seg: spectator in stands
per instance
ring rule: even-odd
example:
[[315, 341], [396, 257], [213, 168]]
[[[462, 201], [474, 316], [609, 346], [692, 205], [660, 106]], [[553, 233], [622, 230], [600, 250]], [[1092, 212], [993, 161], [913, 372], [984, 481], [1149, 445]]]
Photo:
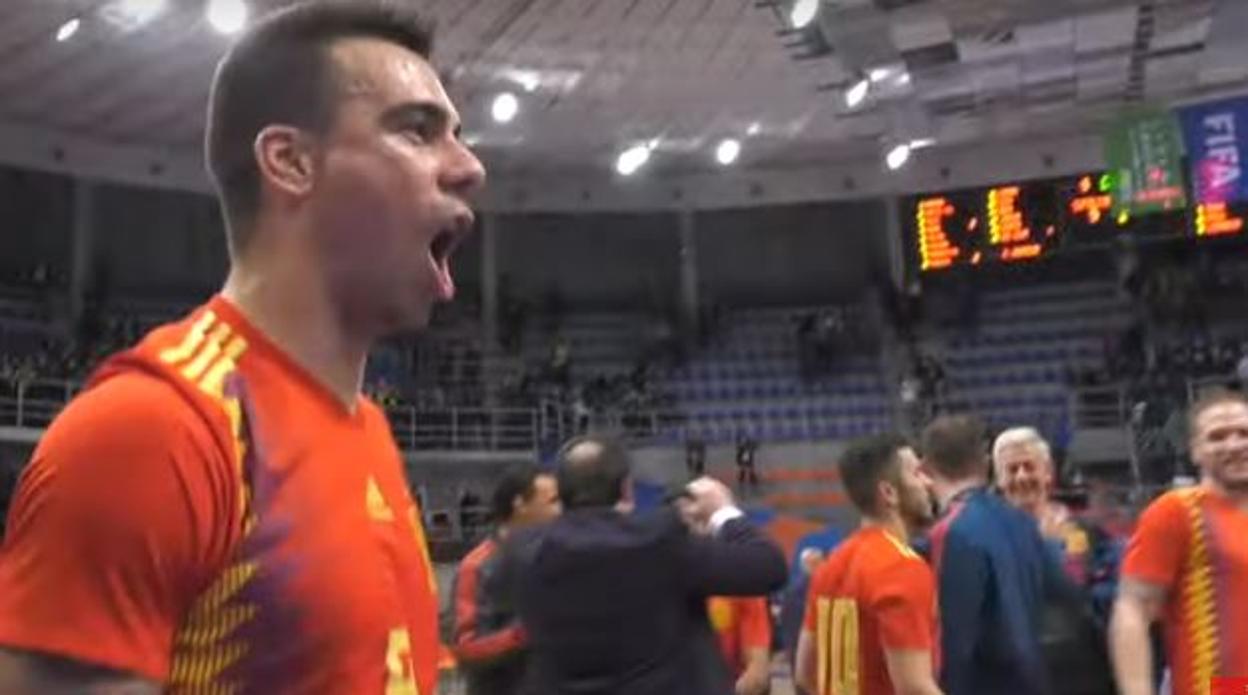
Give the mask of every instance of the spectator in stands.
[[495, 488], [491, 502], [491, 514], [497, 525], [492, 534], [465, 557], [456, 573], [452, 588], [454, 617], [452, 652], [467, 679], [467, 695], [514, 695], [520, 692], [524, 674], [527, 639], [519, 620], [502, 599], [498, 582], [499, 548], [515, 530], [549, 522], [557, 516], [561, 510], [556, 478], [531, 466], [522, 466], [507, 470]]
[[505, 550], [503, 571], [517, 611], [531, 638], [529, 692], [535, 695], [562, 693], [627, 693], [631, 695], [722, 695], [734, 689], [708, 625], [705, 600], [711, 595], [763, 595], [781, 587], [787, 574], [782, 552], [744, 518], [725, 485], [704, 477], [687, 486], [697, 522], [709, 528], [710, 536], [694, 535], [671, 507], [639, 516], [618, 511], [633, 507], [629, 452], [613, 440], [591, 436], [570, 440], [558, 454], [558, 480], [565, 513], [550, 525], [517, 533]]
[[1047, 695], [1053, 692], [1040, 644], [1042, 608], [1047, 596], [1063, 593], [1068, 586], [1056, 558], [1049, 551], [1033, 519], [988, 490], [990, 468], [984, 424], [972, 416], [940, 416], [926, 427], [922, 436], [925, 467], [930, 475], [943, 517], [930, 534], [931, 554], [939, 585], [942, 632], [942, 688], [951, 695], [984, 695], [991, 692], [1015, 695]]
[[1121, 695], [1153, 695], [1157, 692], [1150, 629], [1157, 622], [1164, 628], [1166, 661], [1172, 672], [1171, 684], [1174, 695], [1209, 694], [1213, 677], [1248, 675], [1248, 542], [1248, 398], [1243, 394], [1219, 390], [1201, 397], [1190, 409], [1190, 455], [1202, 473], [1200, 485], [1166, 492], [1145, 509], [1132, 536], [1121, 569], [1122, 579], [1110, 629], [1111, 649]]
[[757, 490], [759, 484], [756, 462], [756, 457], [758, 446], [757, 442], [748, 432], [740, 432], [737, 439], [736, 450], [737, 480], [739, 488], [743, 490], [750, 486]]
[[861, 527], [834, 550], [814, 573], [798, 645], [795, 678], [800, 687], [817, 695], [840, 695], [847, 692], [941, 695], [936, 679], [939, 632], [936, 585], [932, 570], [909, 545], [909, 538], [930, 523], [933, 513], [929, 484], [916, 454], [901, 436], [880, 435], [851, 442], [841, 457], [839, 467], [845, 491], [863, 518]]
[[700, 438], [695, 437], [686, 442], [686, 468], [690, 479], [695, 479], [704, 475], [706, 468], [706, 462], [707, 446], [705, 441]]

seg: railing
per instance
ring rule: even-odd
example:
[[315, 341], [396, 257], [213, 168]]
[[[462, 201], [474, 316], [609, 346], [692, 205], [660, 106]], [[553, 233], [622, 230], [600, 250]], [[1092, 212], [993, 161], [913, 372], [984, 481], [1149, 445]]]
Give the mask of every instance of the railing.
[[1110, 428], [1121, 427], [1129, 422], [1131, 403], [1127, 396], [1126, 387], [1121, 385], [1112, 386], [1078, 387], [1071, 391], [1071, 408], [1072, 420], [1076, 428]]
[[[542, 433], [538, 411], [533, 409], [450, 408], [433, 410], [400, 407], [387, 409], [386, 414], [398, 444], [403, 450], [484, 451], [527, 453], [537, 451]], [[0, 427], [45, 429], [80, 387], [78, 382], [55, 380], [37, 380], [16, 382], [4, 380], [0, 382]]]

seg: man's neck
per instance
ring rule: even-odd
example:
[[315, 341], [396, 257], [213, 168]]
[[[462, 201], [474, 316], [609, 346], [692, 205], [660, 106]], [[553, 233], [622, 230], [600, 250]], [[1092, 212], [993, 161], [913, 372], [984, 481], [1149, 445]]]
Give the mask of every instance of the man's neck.
[[942, 481], [934, 483], [937, 500], [942, 511], [948, 508], [954, 499], [965, 492], [986, 485], [986, 480], [977, 477], [956, 481]]
[[883, 530], [899, 541], [904, 542], [909, 542], [910, 531], [902, 520], [898, 514], [888, 514], [880, 516], [864, 516], [862, 520], [862, 528], [877, 528]]
[[252, 324], [325, 387], [348, 411], [354, 411], [361, 388], [365, 364], [371, 340], [351, 334], [336, 306], [330, 301], [323, 287], [315, 286], [306, 272], [290, 267], [296, 263], [278, 261], [264, 266], [263, 272], [249, 268], [246, 263], [235, 263], [221, 292], [222, 296], [236, 306]]
[[1219, 483], [1207, 475], [1201, 484], [1206, 488], [1211, 490], [1228, 501], [1233, 506], [1243, 512], [1248, 513], [1248, 490], [1237, 490], [1229, 489]]

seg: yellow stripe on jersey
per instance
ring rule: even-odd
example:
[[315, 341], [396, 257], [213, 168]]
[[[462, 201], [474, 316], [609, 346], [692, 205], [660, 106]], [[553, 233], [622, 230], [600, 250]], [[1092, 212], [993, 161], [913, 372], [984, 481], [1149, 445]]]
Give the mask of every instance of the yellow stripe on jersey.
[[169, 684], [173, 690], [190, 690], [196, 692], [233, 692], [232, 684], [216, 682], [220, 674], [248, 653], [248, 646], [239, 640], [231, 639], [239, 627], [253, 618], [256, 613], [256, 607], [247, 603], [240, 603], [235, 600], [239, 591], [255, 576], [259, 566], [254, 562], [239, 562], [227, 569], [194, 602], [174, 640], [174, 653]]
[[1217, 618], [1218, 598], [1214, 583], [1210, 554], [1207, 546], [1206, 523], [1201, 505], [1202, 496], [1199, 490], [1193, 490], [1181, 496], [1186, 507], [1190, 522], [1190, 538], [1183, 581], [1181, 588], [1185, 609], [1184, 621], [1191, 637], [1192, 653], [1191, 692], [1198, 693], [1207, 692], [1213, 677], [1216, 673], [1220, 650], [1220, 644]]
[[198, 382], [207, 368], [221, 353], [223, 344], [230, 336], [232, 328], [227, 323], [219, 323], [208, 336], [203, 346], [193, 359], [183, 367], [182, 372], [185, 377], [194, 382]]
[[203, 314], [192, 326], [178, 346], [161, 351], [160, 356], [161, 361], [167, 364], [174, 364], [179, 363], [189, 358], [198, 350], [204, 339], [207, 331], [218, 319], [212, 310], [205, 310]]
[[832, 601], [825, 597], [818, 597], [816, 605], [816, 642], [817, 664], [817, 695], [826, 695], [828, 691], [830, 664], [832, 653], [831, 619], [832, 607]]

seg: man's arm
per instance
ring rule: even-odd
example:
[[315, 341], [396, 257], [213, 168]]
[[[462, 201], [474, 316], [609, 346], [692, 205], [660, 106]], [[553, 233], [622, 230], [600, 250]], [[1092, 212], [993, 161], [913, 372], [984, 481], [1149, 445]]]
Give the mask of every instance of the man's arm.
[[690, 590], [699, 595], [742, 596], [753, 596], [769, 594], [779, 589], [786, 582], [788, 569], [781, 550], [745, 518], [737, 518], [724, 523], [717, 533], [709, 537], [688, 535], [683, 538], [683, 552], [682, 563]]
[[884, 652], [887, 670], [896, 695], [943, 695], [934, 678], [931, 651], [907, 649], [886, 649]]
[[946, 538], [937, 578], [941, 617], [942, 670], [940, 681], [942, 688], [952, 695], [967, 695], [972, 694], [975, 680], [975, 656], [982, 632], [983, 608], [983, 597], [987, 595], [989, 580], [989, 571], [987, 559], [983, 552], [967, 542], [955, 528]]
[[679, 561], [690, 591], [701, 596], [756, 596], [769, 594], [779, 589], [787, 579], [788, 568], [783, 554], [777, 546], [758, 531], [734, 504], [731, 493], [722, 483], [709, 478], [702, 478], [690, 484], [687, 489], [692, 501], [692, 515], [695, 525], [704, 525], [710, 533], [706, 535], [683, 532], [679, 540]]
[[816, 674], [817, 663], [815, 651], [815, 636], [812, 630], [803, 629], [798, 639], [795, 662], [795, 670], [794, 679], [797, 685], [808, 693], [818, 693], [817, 672]]
[[1122, 695], [1155, 695], [1155, 684], [1150, 626], [1160, 617], [1165, 601], [1165, 592], [1162, 587], [1135, 579], [1124, 578], [1120, 584], [1119, 595], [1115, 603], [1109, 630], [1110, 654], [1119, 691]]
[[480, 579], [481, 571], [481, 558], [473, 555], [464, 562], [455, 576], [453, 593], [454, 597], [454, 641], [452, 650], [457, 660], [466, 665], [486, 665], [510, 656], [524, 647], [526, 636], [518, 620], [512, 620], [510, 624], [498, 630], [486, 631], [480, 627], [480, 606], [483, 596]]
[[8, 650], [0, 663], [0, 692], [110, 692], [106, 686], [163, 681], [168, 677], [175, 633], [196, 592], [210, 577], [208, 568], [219, 567], [240, 531], [237, 476], [210, 429], [173, 388], [150, 376], [118, 375], [78, 397], [57, 419], [42, 438], [15, 494], [0, 565], [0, 647]]
[[735, 690], [736, 695], [765, 695], [769, 691], [770, 681], [770, 654], [767, 648], [748, 648], [743, 651], [743, 658], [747, 666], [737, 681]]
[[736, 695], [764, 695], [769, 691], [772, 635], [772, 629], [768, 603], [765, 597], [739, 599], [741, 608], [738, 626], [741, 649], [741, 656], [745, 667], [736, 684]]
[[58, 658], [34, 653], [0, 648], [0, 693], [11, 695], [157, 695], [163, 690], [160, 684], [137, 677]]

